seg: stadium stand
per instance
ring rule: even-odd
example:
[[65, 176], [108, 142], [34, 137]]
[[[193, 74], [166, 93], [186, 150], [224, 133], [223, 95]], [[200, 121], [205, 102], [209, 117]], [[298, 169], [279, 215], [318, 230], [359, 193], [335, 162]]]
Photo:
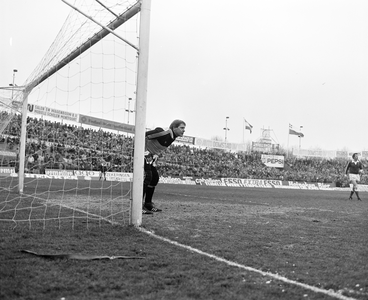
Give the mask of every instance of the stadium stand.
[[[121, 172], [132, 172], [132, 164], [133, 138], [124, 134], [112, 133], [101, 129], [97, 130], [78, 126], [29, 117], [27, 127], [26, 164], [26, 172], [44, 174], [46, 169], [83, 170], [99, 171], [99, 162], [104, 161], [108, 163], [108, 171]], [[201, 149], [182, 144], [171, 146], [159, 161], [160, 173], [165, 177], [187, 176], [199, 178], [236, 178], [315, 182], [328, 183], [334, 183], [338, 186], [344, 186], [348, 184], [344, 174], [344, 168], [347, 160], [340, 158], [329, 159], [315, 158], [299, 158], [290, 156], [285, 158], [285, 167], [281, 169], [265, 166], [261, 160], [261, 153], [227, 152], [217, 149]], [[16, 153], [19, 146], [19, 139], [21, 116], [17, 115], [9, 124], [1, 136], [0, 145], [0, 150], [5, 150]], [[17, 168], [18, 157], [8, 157], [3, 154], [0, 164], [5, 167], [9, 166]], [[364, 175], [362, 179], [362, 184], [368, 184], [368, 176]], [[365, 166], [368, 161], [363, 161]]]

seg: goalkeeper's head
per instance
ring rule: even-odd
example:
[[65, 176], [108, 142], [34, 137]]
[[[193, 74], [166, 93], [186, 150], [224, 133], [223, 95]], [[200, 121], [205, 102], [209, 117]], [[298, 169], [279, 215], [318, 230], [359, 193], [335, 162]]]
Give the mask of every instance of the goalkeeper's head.
[[176, 119], [171, 123], [169, 127], [173, 132], [176, 138], [178, 136], [183, 136], [183, 135], [185, 131], [186, 123], [182, 120]]

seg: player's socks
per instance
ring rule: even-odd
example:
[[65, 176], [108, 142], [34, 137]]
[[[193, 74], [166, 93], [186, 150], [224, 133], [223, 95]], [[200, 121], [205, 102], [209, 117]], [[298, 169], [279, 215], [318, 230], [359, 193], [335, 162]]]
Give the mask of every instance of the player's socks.
[[350, 193], [349, 200], [352, 200], [352, 197], [354, 193], [354, 191], [351, 191]]
[[[142, 214], [152, 214], [154, 213], [150, 210], [152, 209], [147, 208], [145, 203], [144, 202], [142, 209]], [[147, 185], [144, 185], [143, 192], [143, 200], [146, 197], [148, 188]], [[152, 195], [151, 198], [152, 200]]]
[[356, 196], [357, 194], [357, 199], [360, 200], [362, 199], [360, 198], [359, 195], [358, 191], [355, 191]]
[[149, 186], [148, 186], [146, 190], [146, 195], [145, 199], [144, 208], [152, 212], [161, 212], [162, 210], [154, 206], [154, 204], [152, 202], [152, 198], [154, 193], [155, 187]]
[[147, 186], [145, 195], [145, 207], [146, 205], [148, 207], [152, 205], [152, 198], [154, 193], [155, 187]]

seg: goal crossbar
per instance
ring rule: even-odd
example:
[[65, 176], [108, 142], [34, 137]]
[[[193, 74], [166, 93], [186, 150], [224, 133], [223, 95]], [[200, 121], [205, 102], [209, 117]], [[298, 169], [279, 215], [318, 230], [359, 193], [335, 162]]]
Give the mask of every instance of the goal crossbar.
[[[114, 32], [113, 30], [103, 25], [77, 8], [66, 1], [64, 0], [62, 0], [63, 2], [71, 7], [98, 25], [109, 32], [117, 37], [135, 49], [139, 52], [139, 48], [138, 48], [134, 45]], [[119, 17], [119, 16], [114, 14], [118, 19]], [[110, 12], [111, 12], [111, 10], [107, 10]], [[99, 2], [98, 2], [99, 4], [101, 3]], [[104, 7], [105, 9], [105, 6]]]
[[[59, 70], [90, 48], [107, 35], [111, 33], [108, 29], [103, 28], [102, 29], [73, 51], [54, 66], [25, 86], [25, 93], [32, 91], [31, 90]], [[140, 1], [136, 3], [126, 11], [120, 15], [106, 26], [109, 30], [113, 30], [117, 28], [123, 24], [139, 12], [141, 5]]]

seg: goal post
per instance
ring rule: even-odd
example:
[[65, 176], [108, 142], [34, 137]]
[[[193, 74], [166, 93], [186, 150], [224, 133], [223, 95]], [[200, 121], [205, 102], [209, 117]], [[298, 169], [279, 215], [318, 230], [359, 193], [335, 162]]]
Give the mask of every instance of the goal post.
[[145, 137], [147, 90], [149, 47], [150, 16], [151, 4], [151, 0], [143, 0], [141, 8], [140, 39], [138, 69], [137, 92], [136, 118], [135, 135], [134, 159], [133, 182], [132, 223], [134, 226], [140, 226], [142, 222], [142, 205], [143, 191], [144, 169], [144, 157]]
[[[100, 7], [89, 8], [85, 16], [74, 14], [74, 19], [68, 20], [74, 27], [63, 27], [43, 59], [25, 83], [21, 93], [23, 97], [18, 97], [22, 105], [20, 115], [15, 115], [15, 123], [20, 123], [19, 149], [18, 163], [12, 169], [18, 169], [16, 174], [9, 174], [7, 178], [0, 177], [0, 189], [9, 193], [0, 197], [0, 221], [9, 220], [16, 225], [25, 222], [31, 227], [34, 222], [41, 222], [44, 228], [49, 221], [55, 221], [59, 227], [64, 220], [69, 220], [74, 228], [80, 218], [88, 224], [105, 222], [113, 224], [131, 224], [139, 227], [142, 222], [142, 208], [144, 169], [144, 156], [146, 121], [147, 83], [151, 0], [121, 1], [104, 0], [98, 2]], [[127, 124], [121, 119], [126, 110], [123, 106], [131, 101], [131, 94], [135, 94], [135, 125], [129, 125], [129, 111]], [[129, 42], [133, 31], [126, 24], [129, 19], [139, 30], [138, 46], [134, 47], [134, 42]], [[16, 138], [11, 127], [16, 125], [9, 124], [4, 136], [11, 144]], [[47, 163], [36, 162], [35, 153], [39, 156], [50, 156]], [[130, 187], [120, 177], [128, 178], [131, 173]], [[119, 30], [125, 36], [118, 42], [119, 34], [114, 33]], [[122, 9], [125, 4], [127, 9], [115, 15], [114, 11]], [[89, 12], [94, 15], [88, 21]], [[45, 166], [52, 167], [48, 172]], [[122, 149], [119, 154], [116, 149]]]

